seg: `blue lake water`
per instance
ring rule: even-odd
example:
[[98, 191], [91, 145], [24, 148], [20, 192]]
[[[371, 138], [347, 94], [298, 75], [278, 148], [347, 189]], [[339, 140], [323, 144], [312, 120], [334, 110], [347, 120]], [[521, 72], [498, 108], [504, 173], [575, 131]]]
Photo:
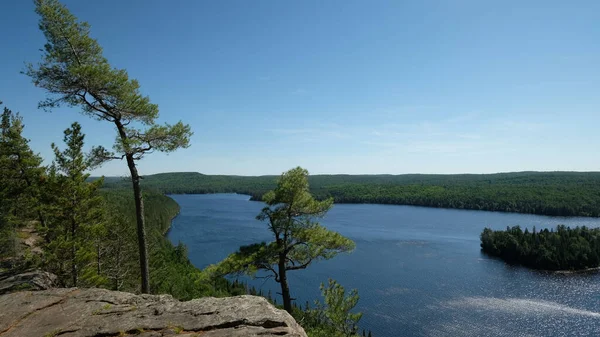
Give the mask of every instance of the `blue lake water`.
[[[323, 225], [356, 241], [355, 252], [340, 255], [331, 260], [315, 262], [306, 270], [290, 272], [290, 288], [299, 305], [320, 298], [319, 284], [331, 276], [348, 289], [357, 288], [361, 297], [357, 309], [364, 313], [360, 326], [372, 330], [374, 337], [397, 336], [600, 336], [600, 274], [561, 275], [535, 271], [509, 265], [481, 254], [479, 246], [479, 234], [485, 226], [499, 229], [514, 225], [525, 227], [550, 228], [559, 224], [600, 227], [600, 218], [565, 218], [518, 214], [385, 205], [338, 204], [322, 220]], [[181, 213], [174, 221], [168, 238], [175, 243], [182, 242], [187, 245], [191, 261], [200, 268], [219, 261], [242, 245], [271, 240], [265, 223], [254, 220], [264, 204], [248, 200], [248, 196], [232, 194], [170, 195], [181, 205]], [[257, 280], [251, 282], [265, 291], [278, 292], [278, 285], [272, 280]]]

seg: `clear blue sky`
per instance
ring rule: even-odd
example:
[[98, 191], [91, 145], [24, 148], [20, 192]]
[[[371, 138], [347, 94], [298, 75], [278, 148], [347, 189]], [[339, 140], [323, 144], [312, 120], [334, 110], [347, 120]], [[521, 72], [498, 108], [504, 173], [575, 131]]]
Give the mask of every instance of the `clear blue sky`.
[[[175, 171], [194, 171], [211, 174], [276, 174], [300, 164], [312, 173], [478, 173], [530, 170], [600, 171], [600, 1], [491, 1], [469, 0], [409, 1], [209, 1], [116, 0], [88, 1], [64, 0], [72, 12], [82, 20], [88, 21], [113, 66], [125, 69], [142, 84], [142, 91], [160, 106], [161, 121], [190, 123], [195, 133], [191, 148], [168, 155], [153, 154], [139, 164], [142, 174]], [[50, 143], [62, 141], [62, 131], [76, 120], [82, 123], [89, 145], [112, 145], [115, 133], [111, 125], [89, 119], [65, 107], [50, 114], [37, 109], [37, 102], [46, 95], [19, 72], [26, 62], [38, 62], [44, 39], [38, 28], [32, 2], [24, 0], [1, 0], [0, 100], [23, 115], [32, 147], [50, 162]], [[93, 173], [120, 176], [128, 173], [124, 162], [113, 162]]]

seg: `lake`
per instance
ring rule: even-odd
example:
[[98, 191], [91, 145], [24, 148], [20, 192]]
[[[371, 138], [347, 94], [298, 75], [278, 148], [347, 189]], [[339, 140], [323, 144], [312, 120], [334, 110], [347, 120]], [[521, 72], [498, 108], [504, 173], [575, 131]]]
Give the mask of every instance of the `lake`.
[[[360, 296], [358, 310], [364, 313], [360, 326], [371, 330], [376, 337], [401, 336], [600, 336], [600, 273], [563, 275], [534, 271], [521, 267], [510, 266], [499, 260], [487, 257], [480, 252], [479, 235], [485, 226], [500, 229], [515, 225], [540, 229], [559, 225], [599, 227], [600, 218], [567, 218], [494, 212], [441, 209], [407, 206], [356, 204], [338, 204], [321, 220], [323, 225], [354, 240], [357, 248], [352, 253], [339, 255], [332, 260], [316, 262], [306, 269], [289, 273], [291, 293], [300, 304], [320, 298], [319, 284], [331, 276], [347, 289], [358, 288]], [[233, 194], [213, 194], [209, 195], [170, 195], [181, 205], [181, 213], [173, 222], [168, 238], [174, 243], [182, 242], [188, 246], [190, 260], [199, 268], [218, 262], [240, 246], [272, 239], [265, 224], [254, 219], [264, 205], [260, 202], [249, 201], [249, 196]], [[272, 280], [256, 280], [251, 284], [266, 291], [278, 292], [278, 285]]]

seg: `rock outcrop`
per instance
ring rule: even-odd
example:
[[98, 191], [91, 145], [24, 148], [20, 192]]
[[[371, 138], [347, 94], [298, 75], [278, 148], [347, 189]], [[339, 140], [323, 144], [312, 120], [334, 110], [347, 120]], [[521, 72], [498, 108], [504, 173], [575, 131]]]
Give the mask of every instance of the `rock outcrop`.
[[262, 297], [250, 296], [242, 296], [223, 298], [204, 298], [181, 302], [168, 295], [138, 295], [101, 289], [85, 289], [72, 288], [37, 291], [21, 291], [0, 296], [0, 337], [51, 337], [55, 336], [72, 337], [128, 336], [133, 335], [140, 337], [154, 337], [175, 335], [184, 337], [199, 336], [206, 337], [229, 336], [273, 336], [306, 337], [305, 332], [286, 311], [277, 309]]
[[57, 279], [56, 275], [46, 272], [38, 270], [30, 271], [15, 275], [8, 273], [0, 273], [0, 295], [16, 291], [25, 290], [45, 290], [53, 288]]

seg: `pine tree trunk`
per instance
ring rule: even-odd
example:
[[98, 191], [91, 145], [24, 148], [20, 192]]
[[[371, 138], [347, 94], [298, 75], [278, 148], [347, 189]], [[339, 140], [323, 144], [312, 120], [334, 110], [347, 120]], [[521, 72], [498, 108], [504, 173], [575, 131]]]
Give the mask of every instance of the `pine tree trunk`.
[[131, 175], [132, 182], [134, 193], [136, 212], [137, 232], [141, 274], [141, 293], [149, 293], [149, 267], [146, 240], [144, 212], [144, 208], [140, 184], [140, 178], [132, 155], [126, 155], [127, 161]]
[[[133, 154], [129, 153], [125, 155], [130, 172], [133, 187], [136, 210], [137, 233], [140, 264], [141, 276], [141, 293], [150, 293], [149, 280], [149, 267], [146, 240], [144, 209], [143, 201], [140, 184], [140, 177], [137, 170]], [[123, 144], [127, 144], [128, 138], [125, 128], [120, 119], [116, 119], [115, 124], [116, 126]]]
[[283, 301], [284, 308], [288, 313], [292, 314], [292, 309], [291, 298], [287, 278], [285, 266], [285, 254], [281, 253], [279, 256], [279, 262], [278, 266], [279, 272], [279, 281], [281, 286], [281, 290]]

